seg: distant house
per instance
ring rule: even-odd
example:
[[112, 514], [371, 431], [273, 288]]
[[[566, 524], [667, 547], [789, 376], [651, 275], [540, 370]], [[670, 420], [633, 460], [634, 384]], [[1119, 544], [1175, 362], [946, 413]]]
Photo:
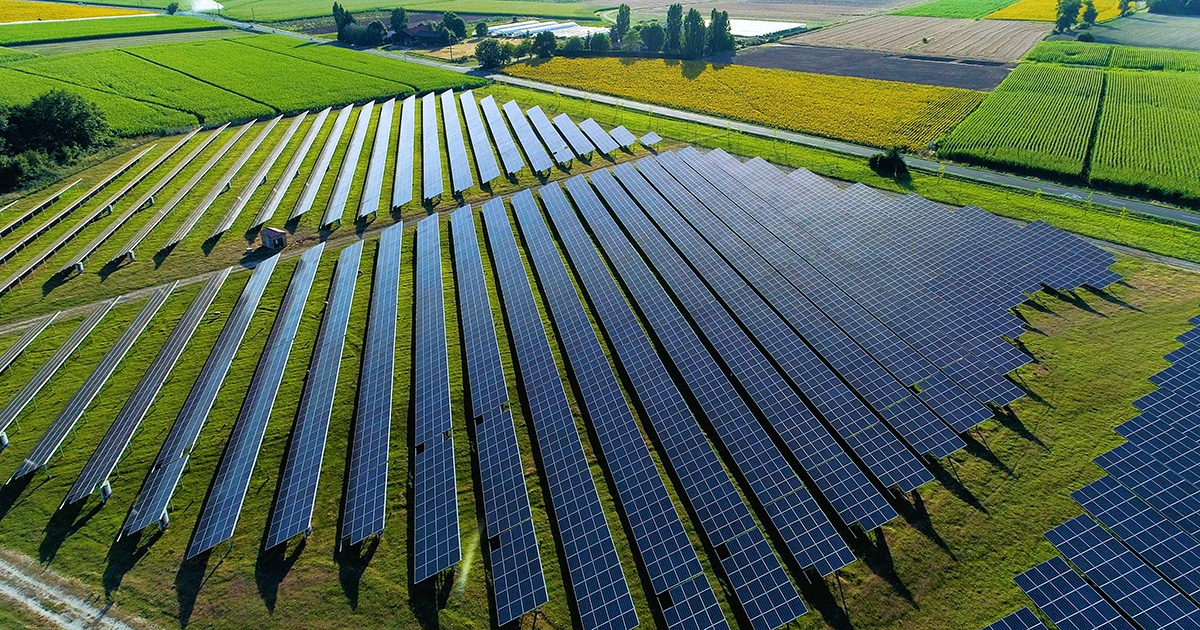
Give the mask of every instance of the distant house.
[[446, 43], [443, 34], [436, 29], [430, 24], [426, 23], [394, 33], [392, 40], [394, 44], [414, 46], [439, 46]]

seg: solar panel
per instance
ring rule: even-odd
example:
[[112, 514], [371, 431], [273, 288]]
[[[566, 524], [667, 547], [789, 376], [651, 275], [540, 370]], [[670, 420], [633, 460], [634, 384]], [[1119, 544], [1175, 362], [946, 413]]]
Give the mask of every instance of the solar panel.
[[174, 367], [232, 268], [226, 268], [211, 275], [187, 309], [150, 365], [101, 440], [68, 493], [64, 503], [73, 503], [84, 499], [104, 483], [112, 473], [158, 393], [170, 375]]
[[1133, 630], [1133, 626], [1121, 616], [1114, 607], [1077, 574], [1060, 558], [1056, 556], [1017, 576], [1014, 581], [1046, 616], [1061, 630]]
[[[417, 227], [415, 318], [415, 355], [413, 385], [415, 416], [415, 443], [414, 538], [414, 585], [456, 564], [461, 557], [458, 524], [448, 358], [447, 351], [439, 224], [437, 213], [420, 220]], [[452, 94], [449, 106], [454, 107]]]
[[[214, 238], [231, 229], [233, 225], [260, 186], [266, 183], [269, 173], [301, 126], [309, 114], [305, 111], [293, 118], [291, 123], [280, 138], [274, 145], [267, 157], [238, 194], [234, 203], [209, 238]], [[256, 221], [253, 227], [257, 227], [264, 221]]]
[[554, 126], [539, 106], [535, 106], [526, 112], [535, 130], [551, 153], [556, 163], [563, 165], [569, 164], [574, 155]]
[[[713, 428], [764, 509], [776, 503], [777, 531], [791, 533], [787, 541], [789, 551], [801, 567], [839, 567], [852, 562], [854, 557], [789, 464], [737, 392], [724, 369], [715, 360], [644, 261], [638, 255], [584, 179], [575, 176], [566, 183], [572, 198], [628, 287], [689, 387]], [[809, 520], [821, 526], [812, 532], [806, 531]], [[614, 203], [620, 201], [610, 188], [608, 195]]]
[[153, 523], [162, 521], [172, 494], [177, 486], [192, 449], [206, 420], [238, 348], [239, 348], [262, 295], [270, 279], [279, 257], [274, 255], [258, 263], [242, 291], [190, 391], [155, 460], [123, 527], [123, 533], [135, 533]]
[[1087, 516], [1081, 515], [1047, 532], [1045, 536], [1062, 554], [1121, 609], [1143, 627], [1200, 627], [1200, 609]]
[[1016, 611], [989, 625], [982, 630], [1046, 630], [1046, 626], [1027, 608], [1022, 607]]
[[267, 534], [266, 548], [272, 548], [298, 534], [310, 532], [321, 467], [337, 385], [363, 245], [363, 241], [356, 241], [340, 253], [305, 382]]
[[169, 249], [181, 242], [212, 205], [221, 194], [228, 190], [232, 180], [261, 145], [283, 116], [279, 116], [269, 121], [210, 190], [193, 211], [188, 216], [166, 243], [161, 247], [160, 251]]
[[502, 108], [508, 120], [532, 169], [536, 173], [545, 173], [553, 170], [553, 165], [549, 156], [534, 133], [520, 107], [513, 101], [507, 101]]
[[442, 117], [450, 163], [452, 185], [454, 193], [460, 193], [474, 185], [463, 136], [461, 124], [453, 92], [448, 90], [440, 95]]
[[589, 139], [581, 132], [576, 124], [575, 124], [566, 113], [557, 115], [553, 120], [554, 124], [562, 134], [575, 154], [582, 158], [589, 156], [595, 151], [595, 147]]
[[350, 192], [350, 188], [354, 181], [359, 162], [374, 108], [374, 101], [370, 101], [360, 108], [347, 150], [344, 154], [334, 186], [324, 214], [321, 221], [321, 227], [337, 226], [341, 224]]
[[639, 622], [599, 498], [548, 341], [501, 199], [492, 199], [483, 209], [488, 240], [499, 279], [501, 295], [509, 324], [522, 383], [528, 402], [527, 416], [533, 424], [549, 491], [553, 517], [556, 521], [579, 623], [586, 627], [633, 628]]
[[468, 90], [459, 95], [477, 170], [481, 183], [488, 183], [500, 177], [501, 175], [496, 159], [492, 151], [491, 144], [477, 105], [474, 99], [472, 92]]
[[1200, 540], [1200, 491], [1193, 485], [1142, 451], [1136, 445], [1127, 442], [1104, 454], [1096, 457], [1094, 461], [1110, 475], [1143, 500], [1148, 503], [1190, 535]]
[[616, 141], [621, 148], [629, 149], [638, 142], [637, 138], [623, 126], [618, 126], [609, 131], [610, 136]]
[[640, 137], [639, 142], [647, 147], [652, 147], [660, 143], [663, 139], [656, 133], [652, 131]]
[[308, 177], [297, 201], [288, 219], [294, 219], [306, 213], [312, 208], [345, 130], [353, 109], [353, 103], [340, 110], [318, 156], [313, 168]]
[[[895, 517], [896, 513], [769, 361], [768, 354], [809, 398], [811, 404], [832, 421], [852, 447], [859, 444], [871, 450], [858, 454], [888, 483], [907, 479], [924, 471], [917, 461], [871, 414], [820, 360], [779, 318], [773, 316], [771, 308], [716, 255], [700, 235], [691, 230], [677, 213], [631, 168], [616, 170], [619, 178], [651, 217], [647, 217], [625, 198], [609, 205], [641, 243], [643, 250], [661, 272], [669, 287], [689, 287], [696, 298], [683, 302], [748, 394], [846, 523], [873, 529]], [[753, 342], [704, 289], [701, 278], [685, 271], [687, 263], [670, 252], [671, 244], [655, 233], [651, 218], [690, 261], [732, 312], [757, 339], [766, 352], [752, 349]], [[602, 194], [620, 199], [611, 179], [592, 177]], [[681, 190], [671, 190], [674, 202], [691, 215], [698, 214], [694, 203], [686, 204]], [[670, 190], [660, 181], [660, 189]]]
[[271, 412], [285, 370], [311, 285], [324, 249], [323, 242], [303, 253], [297, 264], [260, 358], [215, 476], [214, 482], [199, 517], [187, 555], [190, 559], [232, 538], [258, 456]]
[[[705, 582], [703, 586], [690, 589], [688, 605], [702, 611], [719, 610], [719, 606], [654, 462], [567, 271], [530, 191], [526, 189], [513, 197], [512, 201], [534, 269], [544, 293], [570, 368], [608, 470], [635, 543], [635, 549], [655, 594], [660, 595], [697, 577]], [[689, 614], [686, 619], [689, 625], [698, 620]], [[725, 627], [724, 617], [718, 614], [720, 627]]]
[[[719, 549], [733, 538], [744, 538], [736, 544], [743, 551], [737, 560], [756, 565], [757, 575], [739, 571], [731, 556], [719, 557], [718, 567], [732, 587], [735, 600], [755, 628], [768, 627], [762, 618], [750, 616], [748, 606], [764, 593], [757, 582], [763, 575], [770, 584], [787, 582], [787, 576], [744, 503], [669, 372], [644, 332], [642, 326], [561, 190], [554, 184], [541, 189], [541, 197], [610, 343], [612, 349], [642, 406], [645, 419], [653, 429], [668, 465], [672, 468], [699, 527], [712, 547]], [[802, 602], [794, 615], [803, 614]], [[754, 552], [762, 554], [760, 563]], [[675, 613], [663, 612], [669, 618]]]
[[116, 342], [105, 355], [62, 410], [9, 480], [20, 478], [46, 466], [95, 397], [174, 289], [176, 283], [172, 283], [152, 293], [145, 305]]
[[61, 199], [63, 195], [83, 181], [81, 177], [55, 192], [48, 197], [0, 228], [0, 237], [6, 236], [14, 231], [21, 225], [28, 221]]
[[495, 145], [500, 155], [505, 170], [510, 176], [515, 175], [524, 168], [524, 161], [500, 112], [494, 101], [493, 97], [489, 95], [479, 102], [483, 111]]
[[357, 215], [359, 219], [363, 219], [376, 216], [381, 203], [383, 182], [394, 120], [395, 99], [391, 99], [382, 104], [366, 173], [362, 195], [359, 204]]
[[[123, 213], [106, 225], [104, 229], [83, 248], [61, 269], [60, 273], [67, 274], [73, 272], [82, 273], [84, 262], [136, 213], [154, 202], [154, 197], [202, 152], [228, 127], [228, 122], [208, 135], [165, 175], [161, 178]], [[172, 149], [172, 153], [182, 147], [199, 129], [179, 141]]]
[[452, 239], [455, 261], [456, 284], [459, 296], [458, 306], [462, 320], [462, 333], [467, 362], [467, 383], [473, 418], [482, 417], [485, 412], [501, 407], [509, 398], [493, 320], [491, 314], [491, 306], [479, 253], [473, 213], [470, 207], [466, 206], [451, 213]]
[[422, 179], [423, 201], [438, 199], [443, 193], [445, 185], [442, 172], [441, 159], [437, 120], [436, 102], [435, 95], [431, 92], [422, 97], [421, 107], [422, 119], [421, 133], [422, 141]]
[[303, 163], [310, 151], [332, 108], [325, 108], [316, 115], [296, 150], [286, 165], [282, 174], [276, 182], [266, 200], [252, 221], [251, 228], [258, 227], [264, 224], [273, 218], [275, 212], [296, 178]]
[[619, 148], [617, 144], [593, 119], [589, 118], [579, 123], [580, 129], [591, 141], [601, 153], [607, 154], [611, 154]]
[[416, 103], [415, 96], [411, 96], [404, 100], [402, 104], [400, 128], [398, 139], [392, 195], [392, 208], [397, 209], [412, 201], [414, 169], [415, 133], [415, 111]]
[[54, 322], [61, 313], [60, 310], [32, 321], [22, 334], [0, 357], [0, 375], [4, 372], [33, 342], [40, 334]]
[[398, 223], [382, 231], [376, 258], [366, 337], [359, 384], [357, 409], [354, 424], [345, 503], [342, 521], [342, 539], [353, 546], [384, 530], [387, 483], [386, 483], [391, 420], [399, 277], [404, 223]]
[[107, 175], [90, 189], [69, 203], [64, 205], [61, 209], [36, 228], [23, 235], [6, 250], [0, 253], [0, 264], [4, 263], [31, 244], [35, 240], [57, 225], [67, 216], [79, 208], [119, 177], [131, 169], [147, 154], [154, 149], [156, 144], [145, 148], [122, 166]]
[[120, 298], [115, 298], [104, 302], [94, 309], [74, 331], [68, 339], [25, 385], [0, 413], [0, 436], [4, 435], [6, 430], [58, 370], [83, 342]]
[[488, 555], [493, 595], [493, 608], [497, 626], [502, 627], [546, 603], [548, 599], [533, 523], [527, 519], [508, 529], [493, 536], [489, 544]]
[[135, 250], [161, 223], [171, 211], [175, 209], [183, 200], [249, 130], [256, 121], [252, 121], [238, 128], [230, 138], [220, 147], [165, 204], [158, 208], [157, 212], [145, 223], [140, 228], [108, 262], [135, 261]]

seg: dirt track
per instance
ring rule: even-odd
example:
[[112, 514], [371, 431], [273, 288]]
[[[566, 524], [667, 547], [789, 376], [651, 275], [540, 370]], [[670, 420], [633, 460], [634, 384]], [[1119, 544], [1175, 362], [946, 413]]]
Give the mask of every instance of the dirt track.
[[991, 20], [976, 20], [899, 16], [878, 16], [841, 25], [818, 30], [787, 38], [786, 43], [843, 48], [850, 48], [958, 59], [977, 59], [1004, 62], [1018, 61], [1039, 41], [1050, 32], [1052, 25], [1038, 22]]

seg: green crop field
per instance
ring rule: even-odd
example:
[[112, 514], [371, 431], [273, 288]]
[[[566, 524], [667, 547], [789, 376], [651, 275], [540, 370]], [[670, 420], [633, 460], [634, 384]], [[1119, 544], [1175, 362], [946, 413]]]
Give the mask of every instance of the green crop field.
[[1019, 66], [976, 110], [944, 137], [940, 144], [940, 152], [946, 157], [1078, 177], [1083, 172], [1104, 78], [1101, 70], [1035, 64]]
[[8, 63], [37, 57], [37, 55], [26, 51], [4, 48], [0, 48], [0, 64], [4, 64]]
[[59, 89], [80, 94], [96, 104], [105, 114], [114, 130], [123, 135], [134, 135], [180, 129], [196, 124], [195, 116], [179, 111], [96, 90], [82, 87], [61, 81], [20, 72], [5, 67], [0, 69], [0, 103], [11, 105], [28, 103], [36, 97], [49, 91]]
[[1130, 69], [1160, 71], [1200, 71], [1200, 52], [1110, 45], [1106, 44], [1060, 41], [1046, 41], [1038, 44], [1026, 57], [1027, 61], [1076, 65], [1082, 65], [1120, 69]]
[[1025, 57], [1025, 61], [1104, 67], [1109, 65], [1113, 47], [1108, 45], [1066, 41], [1044, 41], [1035, 46]]
[[149, 34], [227, 29], [224, 25], [198, 18], [165, 15], [158, 16], [135, 17], [4, 25], [0, 25], [0, 45], [29, 44], [43, 42], [55, 42]]
[[980, 19], [1013, 3], [1014, 0], [933, 0], [933, 1], [902, 9], [893, 12], [894, 15], [975, 19]]
[[119, 95], [125, 95], [144, 101], [195, 114], [201, 123], [242, 120], [274, 113], [274, 108], [204, 82], [158, 64], [152, 63], [122, 50], [110, 50], [44, 58], [20, 64], [16, 69]]
[[1200, 121], [1200, 73], [1155, 73], [1114, 71], [1108, 73], [1106, 91], [1089, 175], [1094, 182], [1200, 201]]
[[[440, 13], [444, 11], [454, 11], [461, 14], [535, 17], [594, 20], [596, 11], [606, 8], [615, 8], [619, 2], [614, 2], [609, 6], [590, 2], [554, 0], [543, 2], [535, 0], [417, 0], [402, 5], [411, 12], [423, 12]], [[262, 22], [273, 22], [330, 15], [330, 3], [322, 0], [230, 0], [224, 3], [222, 14], [235, 19]], [[341, 3], [347, 10], [354, 12], [392, 9], [398, 5], [382, 0], [347, 0]], [[163, 9], [170, 3], [166, 0], [100, 0], [95, 4], [102, 4]]]

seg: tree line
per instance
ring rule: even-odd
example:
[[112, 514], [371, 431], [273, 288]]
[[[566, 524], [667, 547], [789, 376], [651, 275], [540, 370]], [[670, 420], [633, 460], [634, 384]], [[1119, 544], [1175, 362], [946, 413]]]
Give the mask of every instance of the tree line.
[[35, 98], [28, 105], [0, 106], [0, 193], [12, 191], [32, 184], [57, 178], [62, 167], [72, 164], [87, 153], [112, 144], [113, 134], [102, 111], [93, 103], [78, 94], [61, 90], [54, 90]]

